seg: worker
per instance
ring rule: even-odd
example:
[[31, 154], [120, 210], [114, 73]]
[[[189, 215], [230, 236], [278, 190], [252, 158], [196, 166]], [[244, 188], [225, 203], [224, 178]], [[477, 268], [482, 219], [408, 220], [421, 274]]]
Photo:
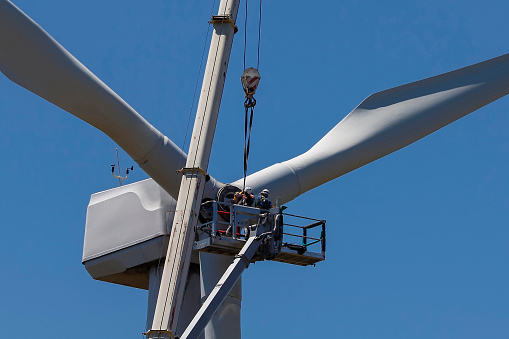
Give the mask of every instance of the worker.
[[269, 194], [269, 190], [267, 189], [263, 189], [260, 194], [256, 196], [255, 201], [255, 207], [267, 210], [273, 207], [272, 203], [268, 198]]
[[247, 186], [245, 190], [246, 193], [245, 206], [253, 206], [255, 198], [253, 193], [251, 187]]
[[233, 203], [236, 204], [246, 206], [252, 206], [254, 202], [254, 194], [253, 196], [251, 187], [247, 186], [244, 190], [239, 192], [234, 195]]

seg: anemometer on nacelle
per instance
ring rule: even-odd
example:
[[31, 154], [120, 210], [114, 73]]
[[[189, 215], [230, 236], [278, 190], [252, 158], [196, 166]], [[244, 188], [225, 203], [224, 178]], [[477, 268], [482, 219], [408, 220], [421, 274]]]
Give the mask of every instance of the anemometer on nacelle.
[[115, 164], [111, 164], [111, 170], [112, 176], [118, 179], [119, 179], [119, 186], [122, 186], [122, 180], [126, 180], [129, 176], [130, 171], [134, 170], [134, 166], [133, 166], [126, 168], [126, 173], [125, 177], [122, 177], [120, 174], [120, 166], [119, 159], [118, 148], [116, 148], [117, 165], [118, 173], [116, 176], [115, 171]]

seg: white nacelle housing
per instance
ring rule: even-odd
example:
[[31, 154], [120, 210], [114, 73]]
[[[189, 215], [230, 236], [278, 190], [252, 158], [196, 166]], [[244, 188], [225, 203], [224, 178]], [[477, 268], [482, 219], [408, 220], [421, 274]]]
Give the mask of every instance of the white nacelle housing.
[[150, 266], [165, 256], [168, 243], [168, 236], [172, 223], [176, 204], [175, 200], [151, 179], [142, 181], [101, 192], [92, 195], [87, 210], [83, 257], [82, 261], [90, 275], [95, 279], [144, 289], [148, 289], [148, 282]]

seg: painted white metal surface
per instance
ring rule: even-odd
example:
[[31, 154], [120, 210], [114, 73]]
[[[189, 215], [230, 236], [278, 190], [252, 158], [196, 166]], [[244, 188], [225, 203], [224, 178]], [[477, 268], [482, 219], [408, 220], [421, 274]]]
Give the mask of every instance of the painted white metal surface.
[[[373, 94], [366, 99], [306, 153], [282, 163], [277, 164], [246, 177], [246, 184], [257, 191], [268, 187], [273, 196], [280, 196], [283, 204], [311, 189], [402, 148], [432, 133], [437, 130], [509, 93], [509, 53], [502, 56], [447, 73]], [[241, 180], [235, 182], [240, 185]]]
[[[242, 276], [230, 291], [225, 299], [210, 320], [202, 334], [207, 339], [237, 339], [241, 338], [241, 312], [242, 290]], [[201, 301], [205, 301], [208, 296], [212, 291], [223, 274], [232, 262], [233, 258], [229, 256], [199, 252], [201, 284]]]
[[149, 279], [148, 299], [147, 312], [147, 317], [145, 330], [149, 330], [151, 328], [154, 316], [155, 309], [161, 280], [162, 275], [163, 267], [156, 264], [150, 268]]
[[213, 20], [214, 28], [202, 87], [186, 165], [187, 170], [183, 174], [167, 253], [152, 327], [148, 334], [148, 338], [170, 338], [178, 334], [177, 326], [185, 288], [184, 283], [187, 277], [194, 238], [194, 230], [202, 199], [205, 182], [205, 171], [207, 170], [216, 124], [234, 33], [234, 24], [238, 9], [238, 0], [229, 1], [221, 0], [218, 13], [223, 19]]
[[[192, 264], [189, 272], [185, 290], [183, 306], [179, 319], [179, 323], [177, 327], [177, 332], [183, 332], [198, 311], [201, 305], [200, 296], [200, 272], [198, 264]], [[147, 315], [146, 330], [149, 330], [152, 326], [155, 308], [162, 276], [163, 266], [153, 265], [150, 270], [150, 283], [149, 290]], [[204, 335], [200, 335], [196, 339], [204, 339]]]
[[168, 223], [173, 220], [173, 212], [175, 211], [176, 201], [151, 179], [142, 181], [101, 192], [92, 195], [87, 211], [83, 257], [83, 262], [126, 248], [162, 235], [167, 235], [169, 230]]
[[[131, 268], [146, 264], [158, 259], [166, 252], [169, 231], [173, 218], [176, 202], [170, 195], [151, 179], [138, 182], [98, 193], [92, 195], [87, 211], [83, 256], [82, 260], [88, 272], [93, 278], [146, 289], [148, 283], [138, 268], [138, 274], [125, 272]], [[125, 273], [125, 277], [120, 276]]]
[[203, 304], [182, 335], [180, 339], [195, 339], [200, 335], [209, 321], [209, 320], [227, 297], [230, 291], [234, 286], [240, 277], [242, 273], [247, 267], [250, 261], [253, 257], [264, 238], [253, 234], [249, 238], [239, 253], [233, 260], [205, 300]]

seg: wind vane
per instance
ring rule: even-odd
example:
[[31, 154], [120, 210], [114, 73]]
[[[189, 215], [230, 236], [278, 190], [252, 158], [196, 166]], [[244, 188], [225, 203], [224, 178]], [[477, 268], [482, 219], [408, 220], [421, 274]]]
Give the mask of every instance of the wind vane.
[[119, 157], [118, 152], [118, 148], [116, 148], [117, 166], [118, 171], [118, 175], [115, 175], [115, 166], [113, 163], [111, 166], [111, 170], [113, 177], [118, 178], [119, 180], [119, 186], [122, 186], [122, 180], [124, 180], [128, 178], [129, 174], [129, 172], [133, 170], [133, 166], [130, 167], [132, 168], [126, 168], [126, 176], [124, 177], [121, 176], [120, 173]]

